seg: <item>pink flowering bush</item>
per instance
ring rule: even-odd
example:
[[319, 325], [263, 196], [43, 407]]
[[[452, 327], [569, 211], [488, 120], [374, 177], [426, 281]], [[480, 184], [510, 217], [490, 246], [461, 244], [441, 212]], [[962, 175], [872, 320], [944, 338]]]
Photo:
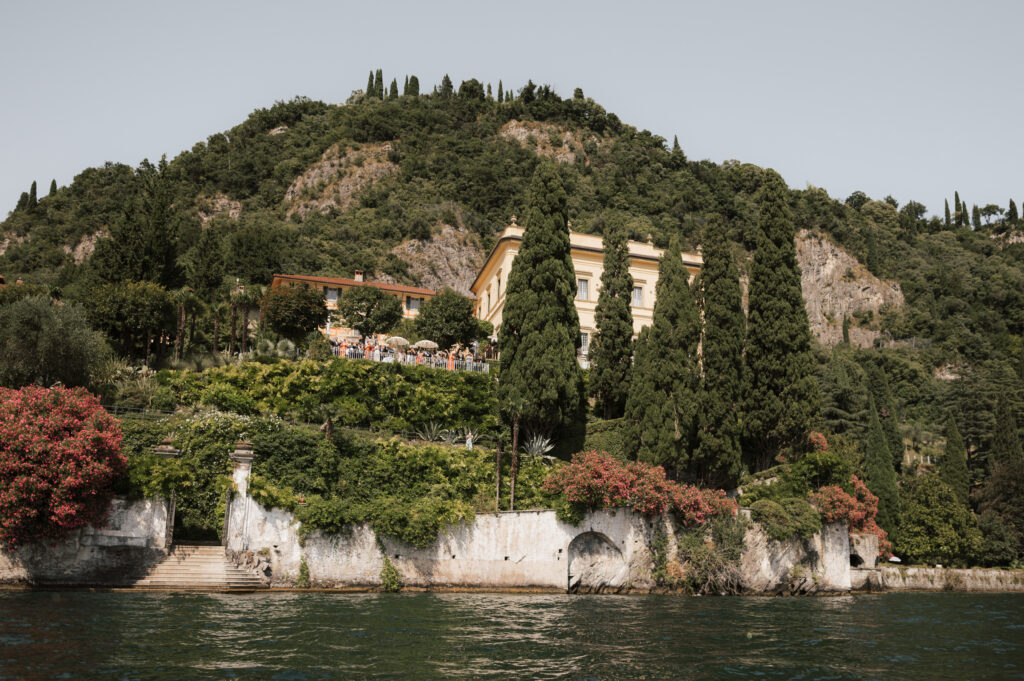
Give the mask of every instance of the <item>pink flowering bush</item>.
[[878, 507], [878, 499], [856, 475], [851, 475], [851, 482], [853, 489], [852, 495], [838, 486], [825, 486], [809, 494], [810, 503], [815, 506], [825, 522], [845, 522], [851, 532], [873, 534], [878, 537], [879, 555], [885, 557], [891, 555], [892, 545], [885, 530], [877, 525], [876, 518]]
[[118, 422], [103, 409], [95, 397], [83, 389], [49, 388], [27, 386], [18, 390], [0, 388], [0, 544], [9, 550], [31, 543], [63, 541], [73, 531], [89, 524], [96, 525], [104, 521], [111, 497], [114, 481], [124, 473], [126, 464], [120, 452], [121, 432]]
[[721, 490], [703, 490], [668, 480], [662, 467], [636, 462], [623, 463], [609, 454], [592, 450], [575, 454], [570, 463], [549, 475], [542, 486], [548, 494], [563, 494], [570, 506], [583, 510], [617, 507], [628, 507], [648, 516], [660, 515], [672, 511], [685, 526], [701, 524], [717, 515], [736, 513], [736, 504]]

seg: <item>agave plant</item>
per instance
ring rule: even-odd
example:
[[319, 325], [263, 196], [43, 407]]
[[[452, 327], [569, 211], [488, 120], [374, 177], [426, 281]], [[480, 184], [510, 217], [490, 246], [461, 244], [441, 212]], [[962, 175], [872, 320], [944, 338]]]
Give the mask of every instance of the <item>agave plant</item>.
[[417, 431], [417, 436], [421, 439], [428, 442], [437, 442], [445, 439], [447, 432], [441, 425], [434, 421], [430, 421]]
[[523, 447], [524, 452], [531, 456], [538, 457], [542, 457], [554, 448], [554, 444], [550, 439], [539, 434], [534, 434], [525, 440]]
[[443, 431], [443, 438], [445, 442], [449, 445], [454, 446], [460, 443], [460, 434], [459, 430], [455, 429], [448, 429]]

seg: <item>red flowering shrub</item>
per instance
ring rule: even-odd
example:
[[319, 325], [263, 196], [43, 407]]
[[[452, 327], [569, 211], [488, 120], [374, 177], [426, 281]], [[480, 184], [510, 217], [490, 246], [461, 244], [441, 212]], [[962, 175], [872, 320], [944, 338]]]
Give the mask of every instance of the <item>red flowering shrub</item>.
[[808, 434], [808, 443], [812, 451], [829, 451], [829, 446], [825, 435], [819, 432], [813, 431]]
[[672, 511], [684, 525], [702, 524], [714, 516], [722, 514], [735, 514], [736, 503], [727, 498], [723, 490], [703, 490], [668, 480], [662, 467], [636, 462], [624, 463], [604, 452], [588, 451], [575, 454], [570, 464], [552, 473], [544, 482], [544, 490], [550, 494], [564, 494], [570, 504], [581, 506], [588, 510], [626, 506], [650, 516]]
[[891, 554], [892, 546], [885, 531], [877, 525], [875, 518], [878, 510], [878, 499], [856, 475], [851, 475], [851, 482], [854, 492], [853, 496], [838, 486], [830, 486], [822, 487], [809, 495], [810, 502], [816, 507], [825, 522], [845, 522], [851, 532], [858, 532], [877, 535], [878, 539], [879, 555], [885, 557]]
[[28, 386], [18, 390], [0, 388], [0, 544], [9, 549], [39, 541], [60, 542], [75, 530], [89, 524], [99, 524], [105, 519], [115, 479], [125, 471], [125, 459], [120, 455], [121, 433], [119, 423], [103, 409], [96, 398], [83, 389], [49, 388]]

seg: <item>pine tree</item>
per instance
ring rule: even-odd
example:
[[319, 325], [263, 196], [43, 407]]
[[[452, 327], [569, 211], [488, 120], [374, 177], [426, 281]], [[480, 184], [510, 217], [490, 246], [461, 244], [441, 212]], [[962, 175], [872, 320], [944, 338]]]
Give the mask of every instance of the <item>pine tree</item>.
[[674, 237], [660, 259], [653, 320], [650, 330], [638, 340], [633, 374], [625, 411], [627, 447], [638, 460], [666, 467], [680, 475], [686, 471], [696, 445], [697, 397], [699, 386], [698, 350], [700, 337], [700, 322], [688, 281], [689, 274], [682, 261], [679, 243]]
[[866, 380], [869, 392], [877, 409], [882, 428], [889, 450], [893, 457], [893, 466], [895, 471], [900, 472], [902, 467], [904, 447], [902, 437], [899, 432], [899, 422], [887, 377], [882, 368], [873, 362], [868, 362], [865, 367]]
[[743, 313], [738, 269], [732, 255], [724, 221], [713, 214], [706, 227], [703, 254], [704, 262], [700, 278], [704, 324], [702, 340], [703, 378], [699, 395], [698, 450], [691, 471], [693, 477], [704, 484], [714, 486], [733, 486], [737, 481], [741, 467], [740, 418], [739, 408], [742, 398], [743, 347], [746, 330], [746, 320]]
[[1017, 424], [1011, 405], [1004, 395], [1000, 395], [997, 405], [996, 420], [996, 431], [993, 438], [992, 453], [989, 461], [994, 465], [1022, 461], [1024, 457]]
[[440, 94], [444, 98], [450, 98], [453, 94], [454, 91], [452, 82], [448, 74], [445, 74], [442, 80]]
[[37, 198], [37, 185], [36, 181], [33, 181], [30, 187], [29, 193], [28, 204], [27, 208], [32, 209], [36, 207], [38, 203]]
[[571, 258], [566, 213], [567, 196], [555, 167], [549, 162], [541, 162], [533, 175], [525, 230], [520, 248], [510, 271], [498, 344], [501, 356], [498, 397], [506, 419], [514, 428], [518, 425], [530, 433], [547, 435], [576, 416], [582, 396], [581, 374], [577, 358], [580, 341], [579, 321], [575, 306], [576, 280]]
[[631, 310], [631, 300], [633, 280], [629, 272], [628, 242], [624, 226], [617, 223], [607, 225], [604, 236], [604, 256], [600, 290], [595, 314], [597, 333], [591, 345], [590, 354], [591, 366], [588, 386], [590, 394], [596, 401], [595, 412], [603, 414], [604, 419], [618, 418], [622, 416], [628, 391], [632, 360], [633, 320]]
[[370, 71], [370, 72], [366, 89], [366, 96], [371, 97], [375, 96], [376, 90], [376, 83], [373, 70]]
[[384, 98], [385, 87], [383, 78], [382, 69], [377, 69], [375, 76], [375, 87], [374, 94], [379, 100]]
[[952, 487], [957, 496], [964, 505], [968, 502], [970, 486], [965, 446], [954, 419], [950, 417], [945, 430], [946, 442], [944, 452], [939, 464], [939, 473], [944, 482]]
[[393, 79], [390, 88], [388, 98], [393, 100], [398, 98], [398, 92], [397, 79]]
[[1017, 206], [1012, 197], [1009, 201], [1009, 204], [1007, 214], [1007, 221], [1013, 224], [1018, 221], [1019, 217]]
[[57, 192], [57, 184], [55, 179], [52, 179], [49, 191], [48, 196], [51, 197], [55, 196]]
[[503, 85], [500, 79], [497, 92], [497, 102], [501, 104], [504, 100]]
[[876, 519], [879, 526], [891, 533], [899, 524], [899, 505], [896, 475], [892, 465], [892, 460], [873, 400], [869, 400], [870, 418], [865, 445], [865, 484], [879, 499]]
[[945, 201], [945, 227], [948, 228], [951, 226], [951, 219], [950, 210], [948, 202], [948, 198]]
[[837, 434], [850, 434], [854, 436], [861, 436], [869, 420], [869, 394], [866, 384], [864, 372], [854, 359], [854, 353], [843, 347], [835, 347], [821, 378], [822, 401], [821, 416], [824, 427]]
[[757, 245], [750, 269], [748, 331], [745, 361], [744, 448], [752, 471], [762, 470], [770, 466], [775, 455], [784, 447], [801, 447], [819, 408], [818, 389], [814, 374], [814, 359], [810, 349], [811, 335], [801, 289], [801, 275], [796, 259], [792, 219], [787, 202], [787, 188], [781, 177], [773, 171], [767, 171], [762, 192]]
[[409, 78], [409, 96], [419, 96], [420, 91], [418, 77], [412, 74]]

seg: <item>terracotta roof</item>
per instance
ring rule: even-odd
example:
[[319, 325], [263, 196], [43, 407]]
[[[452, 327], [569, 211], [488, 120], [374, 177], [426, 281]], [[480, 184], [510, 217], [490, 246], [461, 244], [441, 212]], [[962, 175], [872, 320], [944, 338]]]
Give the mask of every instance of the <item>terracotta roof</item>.
[[308, 282], [331, 286], [371, 286], [385, 291], [432, 296], [436, 294], [436, 291], [424, 288], [373, 281], [358, 281], [354, 279], [321, 276], [274, 274], [274, 279]]

